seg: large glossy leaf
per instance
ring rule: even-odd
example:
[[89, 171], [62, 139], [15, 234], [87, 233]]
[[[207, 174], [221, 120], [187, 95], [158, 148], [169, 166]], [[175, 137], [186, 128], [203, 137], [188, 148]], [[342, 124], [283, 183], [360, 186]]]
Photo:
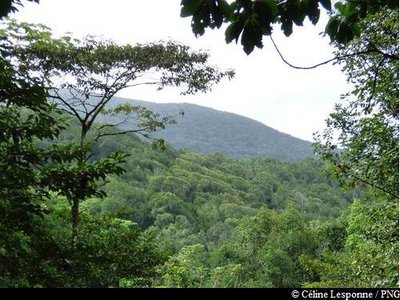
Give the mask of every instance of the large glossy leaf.
[[254, 18], [257, 22], [264, 34], [270, 34], [272, 29], [271, 24], [275, 22], [277, 15], [277, 7], [275, 1], [266, 0], [264, 1], [257, 1], [254, 3], [253, 10], [253, 14]]
[[352, 27], [345, 21], [341, 22], [340, 21], [338, 28], [337, 33], [335, 37], [336, 40], [341, 43], [346, 44], [351, 41], [354, 37], [354, 32], [353, 34]]
[[339, 19], [340, 17], [336, 15], [336, 16], [331, 17], [328, 22], [325, 28], [325, 31], [329, 36], [331, 40], [332, 41], [333, 41], [335, 37], [338, 30], [339, 22], [340, 22]]
[[246, 54], [250, 54], [254, 49], [255, 46], [259, 47], [257, 48], [261, 48], [263, 47], [262, 40], [262, 33], [260, 29], [255, 26], [251, 23], [249, 23], [244, 27], [241, 39], [241, 43]]
[[225, 32], [225, 37], [226, 43], [230, 43], [231, 41], [235, 39], [236, 41], [237, 42], [242, 31], [244, 26], [244, 19], [245, 18], [241, 17], [235, 22], [232, 22], [227, 28]]
[[318, 22], [320, 15], [320, 11], [318, 5], [318, 0], [305, 0], [304, 5], [306, 13], [309, 19], [314, 25]]
[[222, 24], [224, 15], [223, 17], [223, 15], [221, 10], [217, 6], [213, 6], [211, 11], [213, 22], [211, 25], [211, 28], [217, 27], [218, 29]]
[[228, 20], [232, 20], [231, 19], [233, 15], [233, 9], [229, 4], [227, 1], [223, 0], [218, 0], [218, 7], [220, 10], [223, 16], [227, 18]]
[[202, 0], [182, 0], [181, 3], [182, 8], [181, 9], [181, 17], [187, 17], [193, 15], [198, 8], [199, 8], [202, 3]]
[[282, 21], [281, 28], [286, 36], [290, 36], [292, 34], [293, 30], [293, 26], [291, 21]]

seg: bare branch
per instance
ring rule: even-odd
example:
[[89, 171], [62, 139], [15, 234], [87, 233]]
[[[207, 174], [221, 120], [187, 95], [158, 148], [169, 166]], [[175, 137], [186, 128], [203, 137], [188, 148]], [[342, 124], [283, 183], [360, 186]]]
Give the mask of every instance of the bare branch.
[[147, 127], [143, 127], [145, 128], [127, 130], [115, 132], [109, 133], [111, 132], [105, 133], [99, 133], [95, 139], [95, 143], [96, 142], [101, 138], [106, 136], [110, 136], [123, 135], [129, 133], [137, 133], [147, 138], [149, 138], [148, 134], [142, 133], [147, 131], [151, 128]]
[[310, 66], [297, 66], [292, 64], [286, 60], [277, 46], [272, 36], [270, 36], [271, 42], [272, 40], [273, 45], [283, 62], [292, 68], [296, 69], [305, 70], [315, 69], [316, 68], [325, 65], [334, 61], [339, 61], [349, 57], [373, 53], [382, 53], [375, 49], [371, 49], [363, 51], [353, 53], [335, 57], [317, 64]]
[[74, 115], [82, 124], [83, 120], [76, 109], [71, 105], [61, 96], [60, 97], [59, 93], [57, 89], [55, 92], [55, 95], [51, 95], [50, 97], [57, 100], [61, 101], [62, 104], [66, 106], [69, 110], [65, 109], [62, 109], [71, 115]]
[[127, 122], [129, 119], [128, 115], [126, 118], [124, 118], [121, 122], [117, 123], [112, 123], [114, 124], [107, 123], [102, 125], [97, 128], [97, 132], [98, 130], [99, 132], [104, 129], [107, 128], [117, 127], [123, 124], [127, 123]]

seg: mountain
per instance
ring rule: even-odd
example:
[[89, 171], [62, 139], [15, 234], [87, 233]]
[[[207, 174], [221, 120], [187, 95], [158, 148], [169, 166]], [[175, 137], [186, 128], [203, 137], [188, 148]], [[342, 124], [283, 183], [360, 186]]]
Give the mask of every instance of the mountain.
[[[177, 124], [171, 125], [165, 129], [155, 134], [155, 137], [164, 139], [172, 146], [177, 149], [189, 149], [193, 151], [205, 154], [219, 152], [229, 157], [236, 158], [248, 158], [255, 157], [274, 158], [287, 161], [294, 161], [312, 156], [311, 143], [281, 132], [252, 119], [235, 114], [221, 111], [197, 105], [185, 103], [169, 103], [165, 104], [115, 97], [113, 102], [115, 105], [128, 102], [132, 105], [138, 105], [143, 106], [163, 116], [170, 115], [176, 116]], [[179, 115], [179, 112], [184, 112], [183, 116]]]

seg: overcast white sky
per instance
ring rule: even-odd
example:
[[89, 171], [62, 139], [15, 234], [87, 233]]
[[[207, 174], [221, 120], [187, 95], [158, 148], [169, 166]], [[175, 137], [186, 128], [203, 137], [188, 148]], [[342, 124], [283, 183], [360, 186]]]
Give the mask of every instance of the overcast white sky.
[[[172, 40], [188, 44], [194, 49], [207, 49], [211, 55], [210, 62], [223, 68], [233, 68], [236, 72], [235, 78], [230, 81], [224, 80], [209, 93], [190, 96], [181, 96], [179, 89], [170, 88], [163, 91], [157, 91], [151, 87], [136, 88], [125, 90], [119, 96], [157, 102], [182, 102], [193, 103], [243, 115], [261, 122], [278, 130], [312, 142], [312, 132], [324, 129], [324, 120], [333, 109], [333, 104], [339, 101], [340, 95], [348, 90], [345, 78], [338, 66], [326, 65], [317, 69], [305, 71], [292, 69], [282, 62], [268, 39], [264, 39], [265, 45], [262, 50], [256, 49], [249, 57], [243, 52], [241, 46], [234, 43], [226, 45], [223, 30], [207, 31], [205, 35], [196, 39], [191, 31], [190, 18], [180, 18], [180, 0], [41, 0], [39, 5], [24, 1], [25, 7], [12, 17], [25, 21], [46, 24], [57, 34], [71, 32], [79, 38], [89, 34], [100, 35], [118, 42], [131, 44], [162, 40]], [[274, 38], [286, 58], [294, 64], [306, 66], [321, 62], [332, 57], [332, 52], [328, 38], [323, 38], [319, 35], [326, 23], [322, 21], [316, 28], [307, 21], [303, 27], [295, 27], [293, 35], [286, 39], [277, 27], [274, 31]]]

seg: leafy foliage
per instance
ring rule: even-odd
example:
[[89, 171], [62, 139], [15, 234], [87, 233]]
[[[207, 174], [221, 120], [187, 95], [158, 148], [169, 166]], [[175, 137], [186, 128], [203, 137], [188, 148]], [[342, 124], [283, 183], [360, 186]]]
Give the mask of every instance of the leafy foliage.
[[[129, 281], [137, 286], [149, 286], [151, 278], [155, 275], [155, 268], [163, 259], [161, 253], [157, 252], [151, 239], [145, 236], [135, 224], [130, 221], [107, 217], [93, 217], [85, 212], [81, 213], [80, 239], [76, 247], [72, 248], [69, 242], [71, 233], [65, 225], [71, 210], [65, 199], [52, 199], [58, 201], [48, 203], [50, 214], [46, 215], [45, 224], [48, 231], [46, 234], [54, 238], [54, 243], [58, 248], [57, 261], [51, 261], [57, 275], [41, 284], [45, 286], [86, 287], [119, 287], [121, 281]], [[38, 278], [39, 283], [42, 278]]]
[[[2, 19], [4, 17], [8, 16], [8, 14], [17, 12], [18, 10], [18, 6], [22, 6], [22, 3], [24, 3], [20, 0], [2, 0], [0, 4], [0, 19]], [[27, 0], [27, 1], [39, 3], [39, 0]]]
[[[399, 241], [398, 230], [399, 212], [398, 208], [399, 150], [398, 146], [399, 130], [398, 123], [399, 111], [398, 88], [398, 11], [387, 9], [374, 14], [367, 16], [362, 24], [362, 33], [360, 38], [352, 41], [347, 48], [338, 46], [338, 52], [347, 56], [343, 63], [349, 81], [354, 84], [354, 91], [343, 96], [345, 104], [337, 105], [327, 122], [327, 129], [318, 138], [317, 150], [321, 157], [331, 164], [331, 170], [343, 186], [350, 187], [364, 185], [369, 187], [367, 197], [352, 204], [348, 221], [347, 235], [343, 251], [324, 254], [322, 259], [316, 260], [305, 258], [305, 264], [312, 270], [316, 270], [320, 275], [320, 281], [314, 282], [310, 286], [396, 287], [399, 281], [398, 268], [398, 247]], [[372, 48], [374, 52], [356, 56], [350, 54]], [[343, 149], [337, 150], [335, 138]]]
[[293, 33], [293, 25], [302, 26], [306, 17], [315, 25], [319, 20], [321, 7], [331, 14], [330, 18], [326, 26], [326, 33], [330, 36], [331, 40], [346, 44], [354, 38], [360, 35], [360, 24], [368, 15], [372, 15], [386, 8], [396, 11], [398, 7], [398, 0], [354, 1], [337, 1], [332, 9], [331, 0], [289, 0], [285, 1], [269, 0], [236, 0], [229, 3], [224, 0], [181, 0], [181, 17], [192, 17], [191, 27], [195, 35], [203, 35], [207, 27], [219, 29], [224, 22], [228, 23], [225, 33], [225, 38], [227, 43], [240, 40], [244, 50], [248, 55], [253, 51], [254, 47], [263, 48], [262, 38], [272, 34], [274, 24], [280, 24], [282, 30], [287, 37]]
[[[332, 165], [333, 171], [344, 185], [352, 187], [361, 184], [366, 184], [393, 198], [398, 198], [398, 188], [399, 150], [398, 146], [399, 130], [398, 126], [399, 110], [398, 87], [398, 12], [390, 10], [384, 10], [378, 14], [366, 18], [363, 24], [363, 34], [346, 47], [338, 47], [338, 55], [349, 55], [342, 63], [349, 82], [353, 84], [356, 89], [342, 96], [346, 103], [336, 105], [335, 110], [326, 121], [327, 128], [323, 133], [316, 136], [316, 149], [323, 159], [329, 161]], [[363, 51], [374, 47], [375, 52], [355, 57], [352, 53]], [[338, 146], [344, 150], [337, 151]]]
[[47, 212], [43, 218], [34, 218], [31, 223], [36, 229], [28, 235], [14, 233], [14, 244], [7, 240], [7, 246], [15, 246], [8, 260], [2, 261], [3, 272], [0, 277], [0, 287], [118, 287], [124, 282], [128, 282], [137, 287], [148, 287], [156, 273], [156, 266], [164, 260], [163, 255], [155, 248], [151, 238], [144, 235], [136, 225], [128, 221], [107, 217], [94, 217], [85, 213], [81, 213], [81, 236], [83, 237], [75, 247], [71, 247], [70, 240], [71, 236], [68, 219], [70, 208], [66, 200], [52, 196], [52, 200], [45, 201]]
[[[171, 122], [169, 117], [163, 118], [142, 107], [134, 107], [128, 104], [105, 109], [116, 93], [125, 88], [145, 84], [156, 84], [160, 90], [165, 86], [187, 86], [185, 93], [207, 92], [213, 84], [217, 83], [224, 77], [233, 77], [233, 71], [222, 72], [206, 64], [209, 55], [199, 52], [190, 52], [189, 47], [171, 42], [132, 46], [128, 45], [118, 45], [112, 42], [89, 37], [81, 41], [68, 36], [53, 38], [50, 29], [44, 26], [24, 23], [19, 24], [12, 20], [7, 23], [3, 33], [6, 38], [4, 42], [8, 45], [9, 49], [4, 58], [26, 73], [37, 76], [46, 88], [51, 99], [66, 112], [78, 120], [80, 127], [79, 139], [76, 145], [63, 147], [64, 154], [73, 149], [80, 154], [68, 163], [56, 159], [46, 167], [46, 174], [60, 187], [59, 192], [67, 198], [71, 205], [72, 233], [72, 244], [77, 245], [79, 226], [79, 203], [92, 196], [106, 196], [100, 189], [101, 183], [110, 174], [120, 174], [124, 171], [119, 165], [125, 162], [126, 155], [119, 153], [112, 153], [105, 158], [93, 162], [89, 160], [95, 143], [103, 136], [136, 132], [146, 134], [156, 131]], [[136, 128], [117, 133], [111, 130], [119, 124], [104, 124], [97, 127], [97, 133], [91, 138], [89, 134], [96, 119], [102, 114], [116, 115], [123, 113], [128, 117], [140, 119]], [[155, 80], [143, 81], [143, 75], [151, 73]]]
[[334, 286], [341, 287], [397, 287], [399, 278], [398, 271], [398, 204], [389, 202], [384, 199], [372, 199], [368, 200], [354, 202], [351, 208], [348, 220], [347, 237], [344, 247], [342, 251], [324, 252], [322, 259], [314, 260], [304, 257], [301, 259], [308, 269], [315, 270], [319, 273], [320, 281], [308, 284], [309, 287], [330, 287]]
[[[50, 158], [64, 156], [55, 148], [44, 149], [38, 146], [36, 141], [46, 139], [54, 140], [65, 127], [60, 111], [47, 102], [45, 90], [42, 86], [40, 80], [34, 76], [30, 76], [21, 69], [12, 65], [4, 59], [9, 53], [9, 48], [3, 38], [0, 47], [0, 188], [0, 263], [1, 267], [0, 286], [24, 286], [29, 285], [29, 280], [26, 275], [35, 263], [32, 263], [38, 254], [34, 247], [36, 234], [41, 234], [40, 221], [36, 221], [38, 216], [42, 216], [45, 212], [42, 206], [43, 201], [48, 197], [50, 190], [57, 190], [60, 186], [51, 182], [43, 167]], [[62, 173], [62, 169], [56, 171]]]
[[398, 11], [399, 3], [393, 0], [379, 0], [375, 1], [361, 1], [357, 2], [351, 1], [340, 1], [335, 4], [335, 12], [328, 22], [325, 31], [330, 37], [332, 41], [336, 41], [342, 44], [347, 44], [355, 38], [360, 36], [362, 28], [362, 23], [368, 22], [368, 19], [375, 14], [388, 9], [394, 12]]

